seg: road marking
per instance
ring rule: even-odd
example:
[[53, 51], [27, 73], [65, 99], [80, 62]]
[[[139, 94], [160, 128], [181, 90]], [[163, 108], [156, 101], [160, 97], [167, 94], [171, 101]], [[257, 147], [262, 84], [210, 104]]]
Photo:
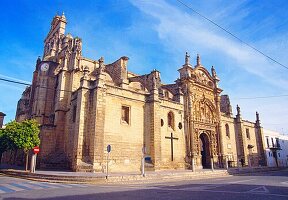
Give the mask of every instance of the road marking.
[[56, 185], [52, 185], [51, 183], [44, 182], [40, 182], [36, 184], [43, 186], [47, 186], [47, 188], [60, 188]]
[[255, 188], [246, 192], [250, 193], [269, 193], [269, 191], [265, 186], [262, 186]]
[[14, 186], [10, 184], [0, 184], [5, 187], [6, 187], [15, 191], [21, 191], [25, 190], [25, 189]]
[[283, 181], [285, 182], [281, 182], [281, 184], [288, 184], [288, 181]]
[[0, 184], [0, 194], [4, 193], [8, 193], [20, 191], [28, 191], [35, 190], [46, 189], [55, 188], [53, 189], [62, 188], [67, 188], [80, 187], [78, 188], [88, 187], [87, 185], [75, 184], [65, 184], [51, 183], [41, 182], [29, 181], [29, 182], [11, 183], [4, 184]]
[[82, 184], [67, 184], [73, 186], [74, 187], [78, 187], [83, 188], [88, 187], [88, 185]]
[[49, 183], [49, 185], [58, 186], [56, 187], [63, 188], [71, 188], [74, 186], [66, 184], [53, 183]]
[[4, 193], [15, 192], [15, 190], [9, 188], [2, 185], [0, 187], [0, 191], [3, 191], [0, 193]]
[[21, 185], [34, 190], [42, 189], [44, 188], [40, 186], [32, 183], [27, 182], [23, 182], [22, 184], [21, 182]]
[[221, 179], [210, 179], [213, 181], [217, 181], [228, 180], [223, 178]]
[[239, 183], [252, 181], [257, 179], [246, 179], [248, 180], [244, 180], [236, 181], [228, 182], [228, 183], [232, 184]]
[[26, 184], [30, 184], [30, 185], [38, 187], [46, 189], [51, 187], [44, 185], [43, 185], [36, 182], [27, 182], [24, 184], [28, 185]]
[[19, 184], [16, 183], [12, 183], [10, 184], [16, 187], [21, 188], [25, 190], [32, 190], [32, 188]]

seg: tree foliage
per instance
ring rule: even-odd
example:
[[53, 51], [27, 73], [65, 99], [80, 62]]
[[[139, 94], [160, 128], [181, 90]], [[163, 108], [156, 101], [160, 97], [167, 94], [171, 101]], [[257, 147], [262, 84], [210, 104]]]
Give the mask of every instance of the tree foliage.
[[29, 169], [28, 168], [28, 154], [29, 150], [36, 146], [40, 146], [39, 129], [39, 125], [37, 121], [32, 119], [33, 120], [26, 120], [22, 122], [20, 122], [12, 121], [7, 124], [6, 125], [5, 129], [0, 130], [0, 155], [1, 157], [2, 153], [8, 150], [15, 150], [22, 149], [26, 155], [26, 163], [25, 170]]
[[6, 137], [11, 141], [13, 145], [12, 144], [11, 148], [16, 149], [23, 149], [26, 154], [30, 149], [40, 144], [39, 133], [40, 132], [38, 123], [34, 120], [26, 120], [22, 122], [19, 122], [13, 121], [7, 124], [5, 129], [4, 132], [6, 132]]
[[15, 147], [15, 146], [8, 136], [7, 131], [6, 133], [5, 129], [0, 129], [0, 154], [1, 154], [8, 150], [16, 148]]

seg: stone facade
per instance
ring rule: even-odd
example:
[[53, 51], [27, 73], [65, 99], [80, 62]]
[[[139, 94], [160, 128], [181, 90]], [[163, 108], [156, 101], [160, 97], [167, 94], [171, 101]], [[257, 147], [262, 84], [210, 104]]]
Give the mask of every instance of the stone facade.
[[[106, 169], [107, 161], [107, 144], [112, 146], [108, 164], [111, 171], [139, 171], [144, 148], [147, 162], [153, 170], [195, 168], [211, 167], [212, 163], [217, 167], [224, 167], [227, 159], [233, 163], [243, 157], [245, 164], [257, 166], [262, 163], [264, 157], [263, 152], [262, 131], [258, 117], [255, 123], [241, 120], [240, 109], [235, 119], [233, 118], [229, 99], [227, 95], [221, 97], [222, 90], [218, 87], [219, 78], [212, 66], [211, 75], [201, 63], [199, 54], [195, 66], [190, 65], [190, 56], [186, 53], [184, 65], [179, 69], [180, 77], [172, 84], [162, 84], [160, 76], [160, 72], [156, 70], [144, 75], [137, 75], [128, 71], [128, 57], [124, 56], [113, 63], [107, 65], [102, 57], [97, 60], [86, 59], [82, 54], [82, 39], [65, 34], [66, 18], [62, 16], [55, 16], [51, 24], [51, 28], [44, 42], [44, 52], [42, 60], [38, 58], [33, 76], [32, 86], [26, 89], [18, 104], [16, 119], [20, 121], [27, 118], [36, 118], [41, 125], [41, 149], [38, 160], [41, 167], [56, 167], [69, 168], [75, 171], [102, 171]], [[226, 132], [225, 125], [229, 125], [229, 138]], [[245, 135], [245, 130], [249, 130], [249, 139]]]

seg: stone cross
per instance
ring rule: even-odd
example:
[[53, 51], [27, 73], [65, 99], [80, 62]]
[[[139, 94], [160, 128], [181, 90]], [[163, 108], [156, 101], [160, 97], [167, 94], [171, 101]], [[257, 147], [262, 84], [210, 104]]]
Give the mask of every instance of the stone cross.
[[171, 141], [171, 159], [173, 162], [173, 140], [178, 140], [178, 138], [174, 137], [173, 138], [173, 133], [171, 133], [171, 137], [167, 137], [167, 136], [164, 138], [172, 140]]

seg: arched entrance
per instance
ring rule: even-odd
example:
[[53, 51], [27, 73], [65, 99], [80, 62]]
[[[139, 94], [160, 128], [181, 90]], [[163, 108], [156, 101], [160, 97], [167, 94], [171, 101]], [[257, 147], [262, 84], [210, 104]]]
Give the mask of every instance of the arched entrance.
[[211, 163], [210, 148], [209, 139], [206, 133], [202, 132], [204, 133], [201, 133], [200, 138], [200, 147], [201, 155], [202, 159], [201, 160], [203, 168], [209, 168], [211, 167]]

